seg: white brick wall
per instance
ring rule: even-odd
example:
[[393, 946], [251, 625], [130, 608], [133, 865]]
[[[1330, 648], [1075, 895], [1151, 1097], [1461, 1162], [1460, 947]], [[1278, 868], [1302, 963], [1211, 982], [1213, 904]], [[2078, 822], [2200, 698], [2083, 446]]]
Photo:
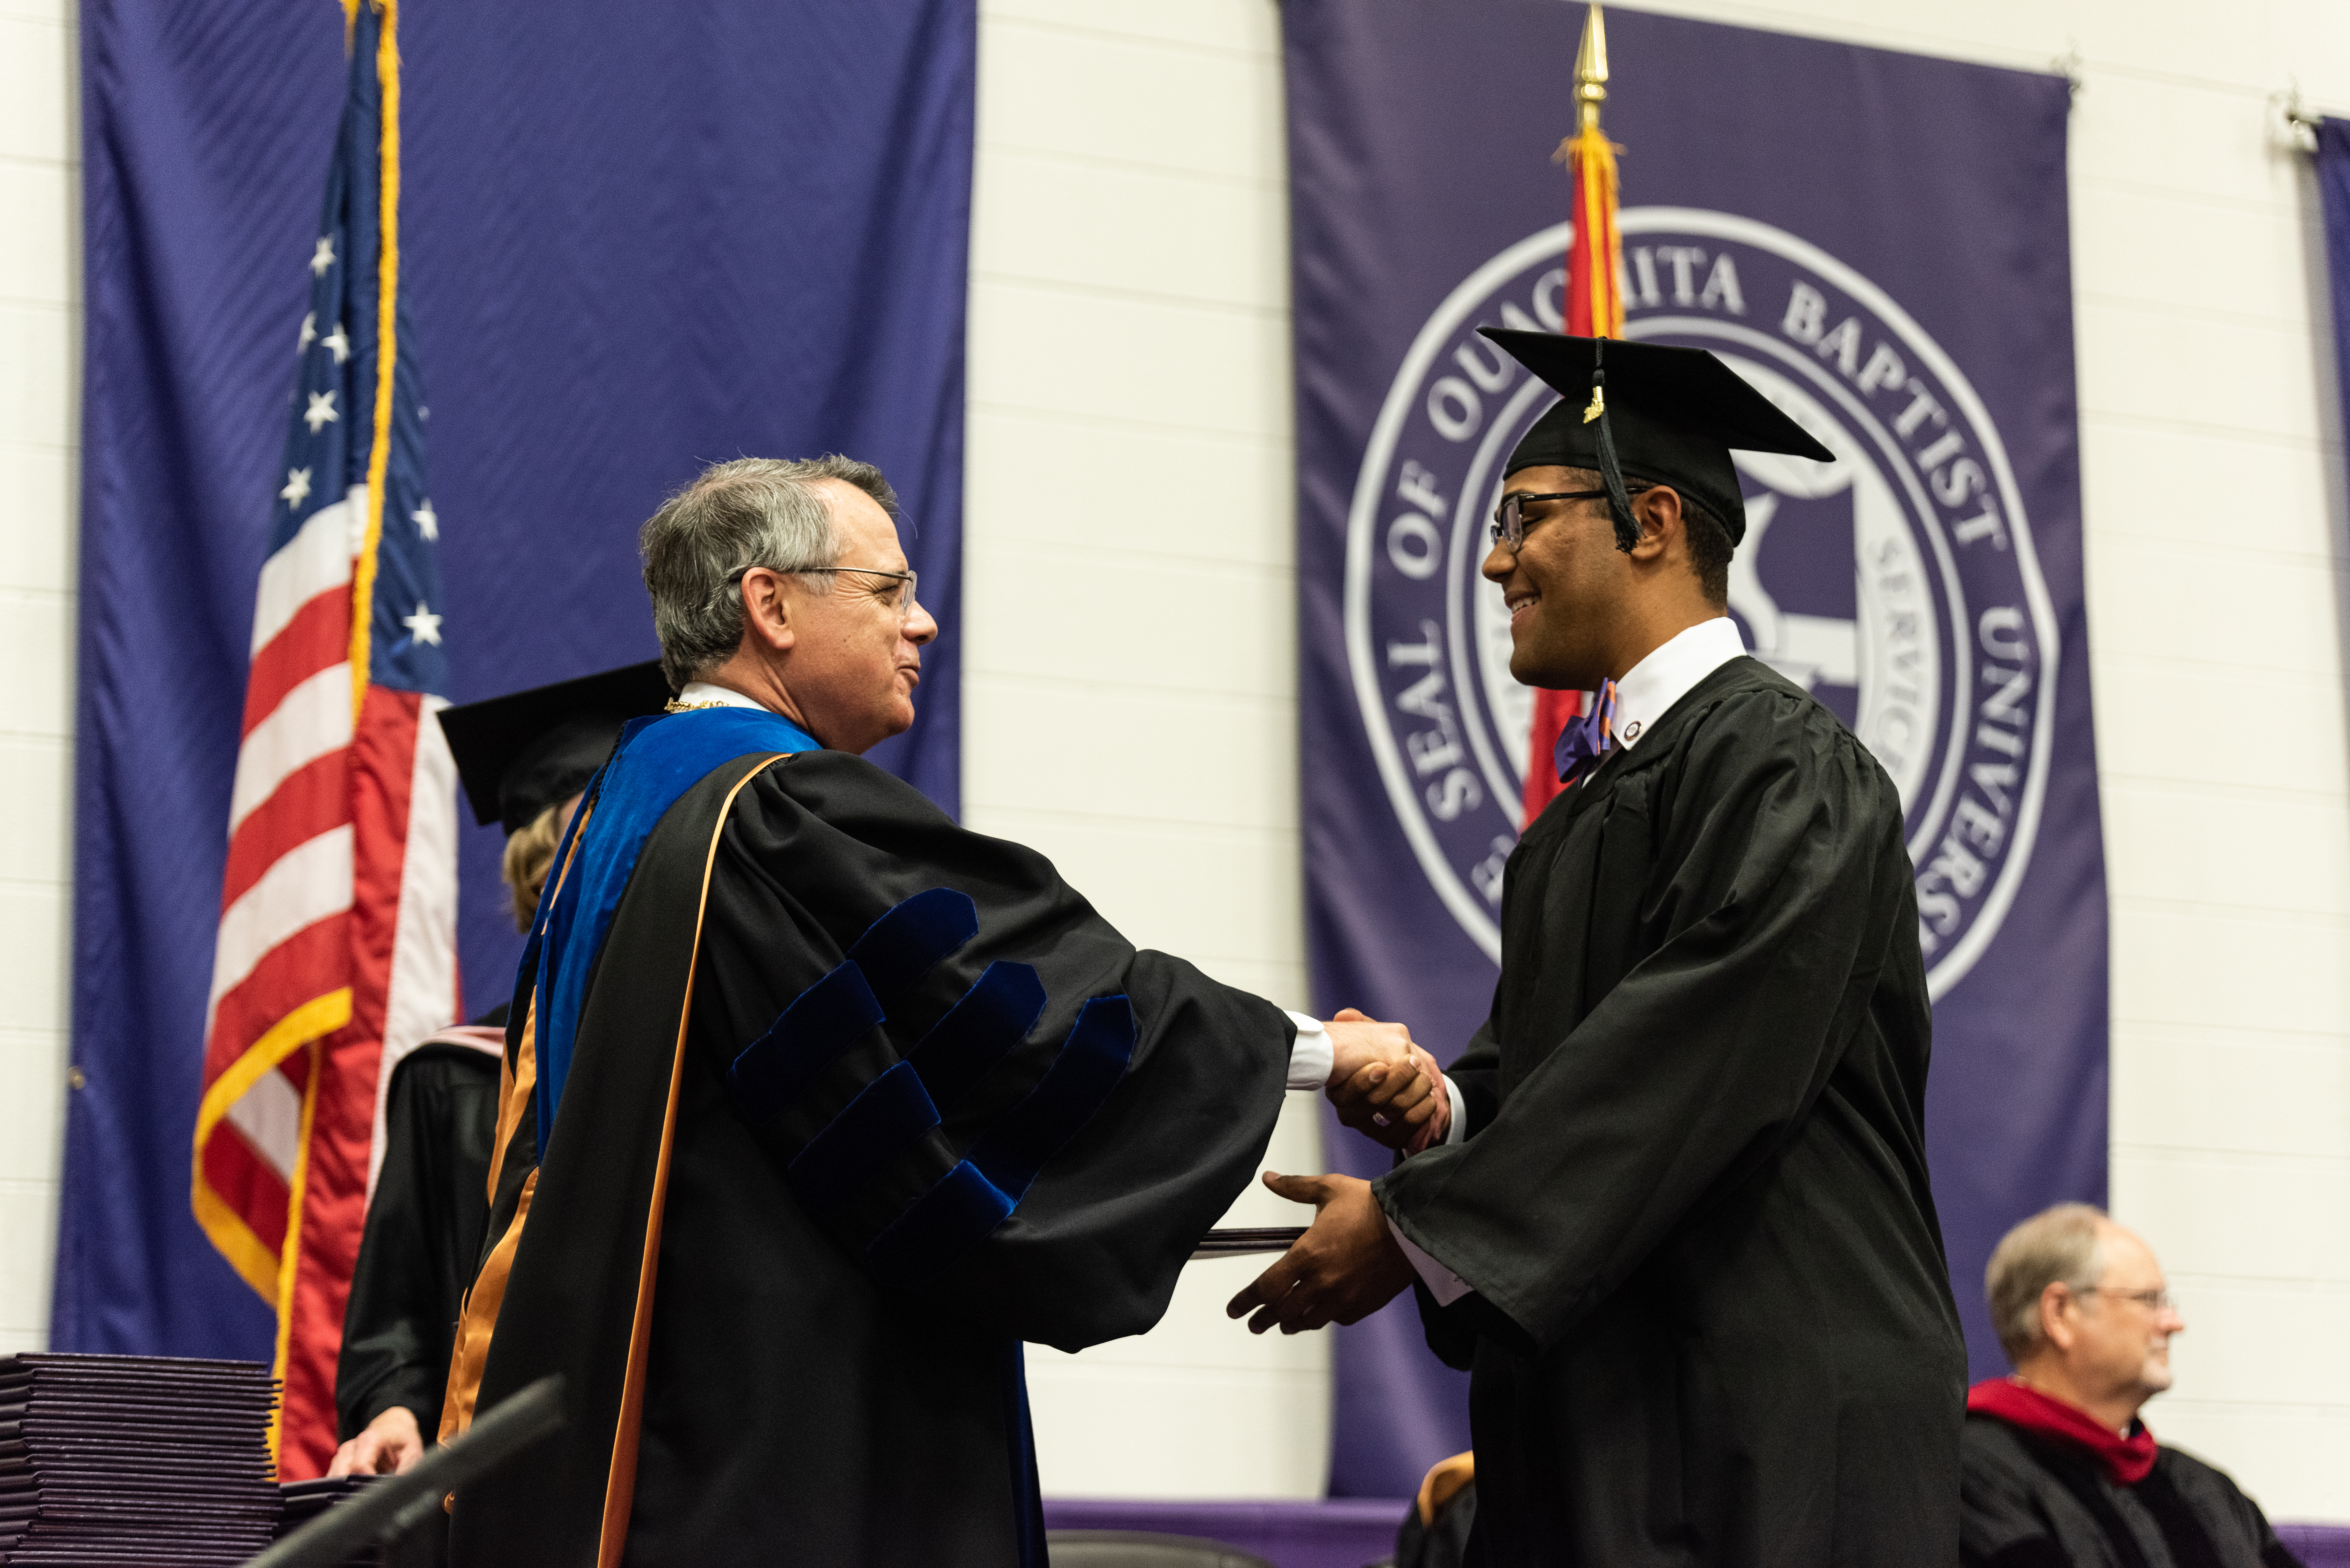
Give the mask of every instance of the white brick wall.
[[[1217, 976], [1295, 1007], [1305, 1004], [1295, 769], [1295, 597], [1285, 205], [1276, 13], [1268, 0], [1108, 5], [1090, 0], [990, 0], [983, 5], [970, 367], [965, 805], [972, 826], [1035, 844], [1139, 943], [1183, 954]], [[1318, 1496], [1327, 1465], [1328, 1354], [1321, 1336], [1252, 1338], [1221, 1312], [1254, 1268], [1231, 1261], [1191, 1269], [1159, 1330], [1075, 1356], [1032, 1349], [1031, 1378], [1044, 1484], [1052, 1495]], [[1295, 1096], [1268, 1158], [1277, 1169], [1320, 1168], [1311, 1102]], [[1232, 1223], [1290, 1223], [1305, 1212], [1260, 1190], [1242, 1199]]]
[[[2078, 51], [2072, 182], [2092, 645], [2114, 916], [2114, 1205], [2162, 1254], [2194, 1325], [2177, 1348], [2181, 1386], [2150, 1412], [2157, 1429], [2229, 1465], [2278, 1517], [2350, 1521], [2350, 1366], [2333, 1347], [2350, 1306], [2350, 701], [2344, 679], [2345, 570], [2341, 437], [2322, 348], [2314, 193], [2267, 99], [2295, 78], [2312, 104], [2350, 113], [2350, 5], [2289, 0], [2214, 15], [2184, 0], [1798, 0], [1778, 6], [1689, 0], [1657, 9], [2034, 69]], [[984, 0], [972, 302], [966, 797], [972, 825], [1036, 843], [1130, 933], [1295, 1006], [1305, 994], [1298, 894], [1287, 275], [1277, 19], [1272, 0]], [[62, 1084], [78, 282], [70, 11], [66, 0], [0, 2], [0, 1344], [37, 1343], [46, 1316]], [[1136, 1342], [1031, 1361], [1046, 1485], [1057, 1494], [1311, 1495], [1326, 1456], [1326, 1353], [1316, 1338], [1249, 1340], [1217, 1310], [1246, 1265], [1196, 1270], [1162, 1329]], [[1300, 1168], [1316, 1158], [1311, 1118], [1286, 1120], [1273, 1161]], [[1260, 1194], [1243, 1211], [1274, 1223], [1287, 1207]]]
[[78, 109], [71, 0], [0, 0], [0, 669], [10, 672], [0, 685], [0, 1351], [46, 1345], [62, 1129], [69, 952], [70, 732], [75, 636], [75, 497], [80, 320]]

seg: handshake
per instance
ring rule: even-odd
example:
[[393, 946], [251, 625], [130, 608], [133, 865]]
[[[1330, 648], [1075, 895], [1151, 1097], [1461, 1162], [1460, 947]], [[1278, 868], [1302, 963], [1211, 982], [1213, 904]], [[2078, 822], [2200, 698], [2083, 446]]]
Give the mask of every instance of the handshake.
[[[1315, 1205], [1315, 1220], [1280, 1259], [1227, 1304], [1231, 1317], [1250, 1316], [1249, 1331], [1260, 1334], [1277, 1325], [1286, 1334], [1359, 1321], [1409, 1286], [1413, 1271], [1366, 1181], [1343, 1175], [1294, 1176], [1266, 1171], [1263, 1181], [1272, 1191], [1292, 1201]], [[1326, 1091], [1342, 1122], [1393, 1149], [1412, 1155], [1445, 1140], [1451, 1126], [1451, 1096], [1438, 1065], [1401, 1025], [1379, 1023], [1347, 1008], [1326, 1023], [1334, 1056]]]
[[1341, 1010], [1326, 1024], [1333, 1052], [1333, 1067], [1325, 1089], [1341, 1122], [1390, 1148], [1414, 1154], [1445, 1139], [1451, 1122], [1451, 1098], [1435, 1059], [1413, 1042], [1404, 1025], [1377, 1022], [1352, 1008]]

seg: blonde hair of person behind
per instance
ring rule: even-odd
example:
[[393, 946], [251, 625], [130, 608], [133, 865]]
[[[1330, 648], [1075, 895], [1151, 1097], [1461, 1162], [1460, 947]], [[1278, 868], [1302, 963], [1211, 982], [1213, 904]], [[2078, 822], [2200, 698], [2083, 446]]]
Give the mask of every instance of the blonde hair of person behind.
[[563, 828], [562, 802], [546, 808], [536, 817], [509, 836], [504, 848], [501, 877], [509, 892], [517, 929], [527, 932], [556, 850]]
[[2100, 1275], [2100, 1227], [2108, 1218], [2102, 1210], [2081, 1202], [2058, 1203], [2018, 1224], [2002, 1239], [1990, 1259], [1984, 1280], [1990, 1314], [2003, 1350], [2012, 1365], [2018, 1365], [2039, 1345], [2042, 1336], [2038, 1304], [2049, 1283], [2064, 1282], [2078, 1293], [2094, 1285]]

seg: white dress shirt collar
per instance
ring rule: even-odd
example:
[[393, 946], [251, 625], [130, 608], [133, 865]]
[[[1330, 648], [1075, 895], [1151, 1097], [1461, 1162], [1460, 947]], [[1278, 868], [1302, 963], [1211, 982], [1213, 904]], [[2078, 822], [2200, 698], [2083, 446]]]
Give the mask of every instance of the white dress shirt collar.
[[713, 683], [699, 680], [689, 682], [679, 694], [678, 701], [682, 703], [743, 708], [766, 711], [764, 705], [740, 692]]
[[1724, 615], [1690, 627], [1650, 652], [1617, 682], [1615, 732], [1619, 743], [1628, 749], [1636, 746], [1643, 735], [1684, 695], [1721, 665], [1747, 652], [1734, 621]]

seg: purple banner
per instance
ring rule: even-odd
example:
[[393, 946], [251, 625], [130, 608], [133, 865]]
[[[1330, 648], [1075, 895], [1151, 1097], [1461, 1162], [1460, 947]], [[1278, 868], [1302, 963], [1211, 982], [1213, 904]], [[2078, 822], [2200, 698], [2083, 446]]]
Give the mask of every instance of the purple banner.
[[2335, 369], [2342, 395], [2337, 413], [2350, 421], [2350, 119], [2326, 117], [2316, 128], [2315, 161], [2329, 262], [2328, 291], [2333, 326]]
[[[1904, 798], [1937, 1022], [1928, 1131], [1937, 1199], [1977, 1376], [2004, 1368], [1981, 1304], [1983, 1263], [2005, 1227], [2056, 1199], [2103, 1200], [2106, 1183], [2106, 917], [2085, 651], [2064, 164], [2068, 87], [2061, 79], [1611, 9], [1606, 130], [1621, 147], [1627, 337], [1711, 348], [1839, 454], [1833, 467], [1740, 453], [1750, 529], [1731, 571], [1731, 607], [1751, 649], [1833, 708], [1877, 756]], [[1479, 325], [1559, 329], [1569, 186], [1550, 153], [1572, 125], [1572, 67], [1585, 9], [1544, 0], [1466, 0], [1451, 5], [1292, 0], [1284, 7], [1291, 156], [1298, 413], [1303, 739], [1309, 938], [1316, 1004], [1399, 1020], [1448, 1060], [1482, 1021], [1495, 981], [1501, 870], [1514, 841], [1533, 694], [1509, 680], [1507, 616], [1477, 569], [1504, 457], [1553, 396], [1473, 334]], [[1334, 1494], [1404, 1496], [1433, 1460], [1468, 1447], [1464, 1379], [1434, 1364], [1408, 1300], [1340, 1335]], [[1387, 1157], [1344, 1134], [1333, 1162], [1369, 1175]]]

